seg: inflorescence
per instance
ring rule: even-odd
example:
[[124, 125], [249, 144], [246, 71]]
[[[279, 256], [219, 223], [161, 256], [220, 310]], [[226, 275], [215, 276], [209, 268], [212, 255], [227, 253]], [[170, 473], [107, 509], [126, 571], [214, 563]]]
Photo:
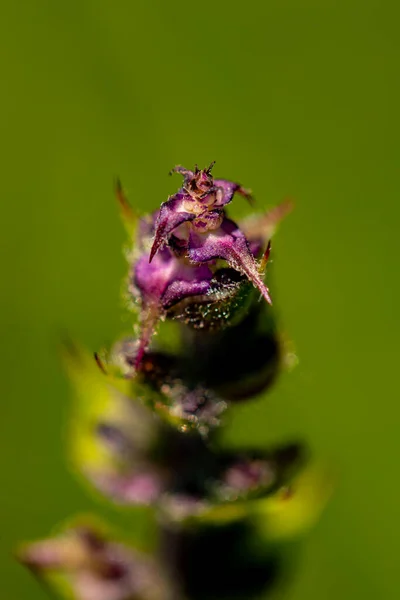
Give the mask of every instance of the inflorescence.
[[[270, 292], [265, 282], [273, 235], [279, 222], [292, 208], [288, 201], [264, 214], [254, 214], [238, 223], [227, 216], [227, 207], [237, 195], [252, 203], [251, 193], [238, 183], [212, 177], [213, 162], [207, 169], [175, 167], [173, 171], [183, 176], [183, 185], [152, 214], [138, 217], [130, 206], [119, 181], [115, 190], [128, 236], [128, 272], [124, 293], [136, 315], [133, 333], [93, 356], [72, 342], [65, 346], [64, 360], [75, 395], [69, 436], [71, 461], [86, 483], [115, 507], [150, 506], [159, 526], [159, 536], [151, 555], [135, 549], [129, 536], [119, 534], [90, 519], [75, 519], [53, 537], [21, 547], [20, 560], [60, 595], [78, 600], [193, 600], [258, 598], [279, 582], [285, 563], [280, 543], [309, 525], [322, 506], [327, 491], [310, 465], [307, 447], [296, 439], [273, 447], [226, 448], [220, 435], [231, 407], [268, 389], [286, 363], [286, 349], [276, 324]], [[171, 322], [178, 343], [172, 352], [168, 334], [162, 334], [164, 321]]]

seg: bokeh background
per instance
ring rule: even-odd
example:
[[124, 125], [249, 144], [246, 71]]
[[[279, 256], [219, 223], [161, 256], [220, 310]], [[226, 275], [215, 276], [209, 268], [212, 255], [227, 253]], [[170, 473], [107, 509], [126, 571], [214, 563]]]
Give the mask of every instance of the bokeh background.
[[[304, 542], [299, 569], [287, 594], [291, 600], [392, 599], [400, 598], [399, 555], [400, 526], [399, 435], [399, 169], [399, 12], [396, 1], [374, 0], [165, 1], [145, 0], [20, 0], [0, 8], [1, 246], [1, 284], [0, 307], [1, 347], [0, 490], [1, 598], [40, 600], [47, 595], [10, 556], [16, 542], [46, 535], [54, 524], [75, 513], [99, 507], [71, 475], [63, 454], [63, 433], [68, 404], [68, 386], [59, 364], [58, 343], [65, 331], [95, 350], [128, 326], [121, 320], [120, 281], [126, 270], [121, 250], [124, 237], [113, 196], [113, 178], [119, 174], [136, 207], [153, 210], [179, 185], [179, 179], [168, 179], [168, 170], [177, 163], [205, 165], [216, 159], [215, 174], [240, 181], [252, 188], [261, 208], [292, 196], [297, 208], [280, 229], [274, 247], [274, 296], [285, 332], [294, 341], [300, 361], [294, 372], [283, 376], [269, 396], [237, 410], [228, 438], [264, 442], [298, 436], [308, 439], [317, 457], [328, 461], [338, 474], [336, 491], [320, 522]], [[136, 512], [131, 518], [139, 534], [148, 525]]]

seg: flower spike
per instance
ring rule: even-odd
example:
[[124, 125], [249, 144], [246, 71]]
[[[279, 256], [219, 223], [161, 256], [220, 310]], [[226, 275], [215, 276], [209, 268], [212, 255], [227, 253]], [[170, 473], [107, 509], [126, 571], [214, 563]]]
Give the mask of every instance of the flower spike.
[[[123, 536], [85, 517], [66, 524], [52, 537], [23, 545], [18, 558], [48, 589], [66, 600], [192, 600], [245, 598], [249, 600], [263, 597], [287, 578], [284, 570], [292, 561], [281, 541], [301, 533], [313, 524], [331, 493], [331, 483], [317, 465], [309, 465], [308, 448], [300, 441], [290, 441], [275, 447], [228, 447], [219, 432], [233, 403], [250, 399], [269, 389], [279, 372], [293, 359], [278, 329], [265, 279], [273, 234], [280, 220], [292, 209], [288, 201], [264, 214], [251, 216], [238, 224], [227, 216], [227, 207], [237, 193], [251, 202], [251, 192], [235, 181], [213, 178], [214, 161], [205, 168], [176, 166], [171, 172], [183, 176], [182, 186], [153, 213], [139, 217], [128, 202], [119, 178], [115, 183], [115, 194], [130, 242], [126, 255], [129, 265], [125, 298], [137, 313], [132, 332], [99, 353], [85, 350], [68, 339], [64, 342], [63, 359], [71, 383], [73, 400], [68, 427], [68, 456], [74, 471], [91, 489], [117, 508], [147, 507], [142, 543], [152, 555], [133, 547], [128, 527], [139, 519], [123, 519], [128, 529]], [[160, 332], [158, 344], [150, 345], [159, 323], [167, 319], [178, 321], [176, 338], [172, 326]]]

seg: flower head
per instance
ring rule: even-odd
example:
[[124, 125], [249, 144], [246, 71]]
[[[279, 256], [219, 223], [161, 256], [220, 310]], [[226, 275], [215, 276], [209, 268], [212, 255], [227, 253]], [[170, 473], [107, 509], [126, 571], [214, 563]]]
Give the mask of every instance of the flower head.
[[180, 254], [184, 254], [193, 264], [206, 263], [220, 259], [225, 260], [230, 266], [246, 276], [260, 291], [268, 303], [272, 303], [254, 256], [251, 251], [248, 241], [237, 225], [226, 217], [224, 207], [233, 200], [235, 192], [248, 198], [252, 197], [240, 184], [226, 180], [214, 179], [211, 174], [213, 163], [207, 169], [191, 171], [179, 166], [173, 170], [183, 175], [184, 183], [178, 192], [161, 205], [156, 221], [154, 238], [149, 257], [149, 263], [153, 260], [157, 252], [166, 244], [173, 248], [178, 246]]
[[222, 210], [233, 198], [235, 192], [239, 193], [250, 200], [251, 194], [239, 184], [225, 180], [214, 180], [211, 174], [215, 161], [208, 168], [201, 170], [196, 166], [194, 171], [188, 170], [181, 166], [175, 167], [171, 172], [176, 172], [183, 175], [184, 183], [181, 189], [167, 201], [163, 203], [159, 212], [156, 227], [155, 237], [150, 254], [150, 262], [162, 244], [167, 242], [172, 231], [185, 222], [191, 222], [194, 229], [198, 231], [206, 231], [218, 228], [222, 220]]
[[[236, 183], [211, 177], [211, 165], [208, 169], [189, 171], [179, 166], [175, 170], [184, 176], [184, 186], [153, 214], [139, 220], [134, 248], [129, 257], [131, 267], [128, 288], [130, 297], [140, 302], [138, 346], [134, 366], [140, 370], [143, 357], [159, 321], [167, 317], [179, 320], [195, 328], [205, 330], [222, 328], [232, 325], [244, 314], [251, 304], [253, 285], [260, 291], [269, 303], [269, 293], [263, 281], [270, 249], [270, 238], [278, 222], [288, 210], [288, 202], [255, 219], [247, 219], [240, 226], [226, 216], [224, 208], [236, 192], [249, 197], [249, 193]], [[120, 186], [117, 191], [125, 221], [128, 204]]]

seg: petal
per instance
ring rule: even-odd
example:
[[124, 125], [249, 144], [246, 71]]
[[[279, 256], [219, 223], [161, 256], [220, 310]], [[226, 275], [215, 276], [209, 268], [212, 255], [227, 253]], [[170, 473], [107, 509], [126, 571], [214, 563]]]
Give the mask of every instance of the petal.
[[133, 273], [133, 285], [130, 290], [133, 296], [135, 293], [135, 286], [138, 290], [141, 298], [141, 309], [139, 319], [139, 336], [137, 352], [135, 362], [135, 369], [139, 368], [157, 324], [162, 314], [163, 310], [161, 299], [169, 283], [173, 277], [176, 266], [176, 260], [171, 254], [168, 249], [165, 249], [158, 254], [153, 262], [149, 263], [147, 255], [143, 254], [138, 260], [134, 266]]
[[[190, 302], [178, 303], [169, 309], [168, 317], [177, 320], [194, 329], [217, 332], [238, 323], [247, 313], [252, 302], [252, 284], [246, 277], [233, 268], [226, 267], [217, 269], [209, 283], [207, 293], [197, 296]], [[220, 365], [217, 360], [214, 367], [219, 370]]]
[[170, 233], [181, 224], [187, 221], [192, 221], [196, 216], [196, 214], [187, 212], [184, 207], [184, 202], [193, 202], [189, 195], [179, 192], [174, 196], [162, 204], [155, 225], [155, 235], [153, 244], [150, 253], [149, 262], [151, 262], [157, 252], [166, 241]]
[[164, 292], [162, 299], [163, 308], [166, 310], [170, 308], [175, 304], [188, 297], [193, 296], [205, 295], [210, 290], [210, 282], [213, 276], [212, 272], [206, 265], [198, 266], [199, 267], [182, 264], [177, 266], [173, 279]]
[[172, 169], [171, 170], [169, 174], [171, 175], [174, 173], [178, 173], [182, 175], [184, 179], [184, 183], [185, 183], [191, 180], [198, 171], [198, 167], [196, 166], [195, 172], [192, 171], [187, 169], [181, 165], [177, 165]]
[[[134, 266], [133, 275], [134, 286], [139, 290], [142, 304], [139, 320], [139, 340], [135, 364], [135, 368], [139, 368], [158, 322], [163, 313], [175, 304], [188, 297], [206, 294], [209, 289], [212, 273], [208, 267], [188, 265], [176, 258], [168, 248], [164, 248], [154, 259], [152, 263], [149, 263], [145, 254], [140, 257]], [[135, 293], [134, 287], [131, 293]]]
[[186, 298], [204, 295], [209, 291], [211, 282], [202, 280], [190, 282], [184, 281], [174, 281], [168, 288], [163, 298], [163, 304], [165, 309], [168, 309], [182, 300]]
[[272, 305], [268, 289], [264, 284], [263, 279], [245, 236], [233, 221], [225, 218], [220, 228], [217, 230], [203, 234], [190, 233], [188, 256], [195, 263], [209, 262], [207, 261], [220, 258], [226, 260], [231, 267], [246, 275], [256, 288], [257, 287], [267, 302]]
[[251, 193], [247, 190], [243, 188], [240, 184], [231, 181], [220, 179], [214, 179], [214, 187], [221, 189], [220, 198], [217, 194], [217, 201], [214, 205], [220, 207], [225, 205], [231, 202], [235, 193], [238, 193], [244, 197], [251, 202]]
[[161, 298], [176, 268], [176, 260], [167, 248], [161, 251], [153, 262], [149, 263], [147, 255], [144, 254], [138, 259], [133, 268], [133, 282], [139, 291], [142, 299], [146, 304], [151, 301], [159, 301]]

